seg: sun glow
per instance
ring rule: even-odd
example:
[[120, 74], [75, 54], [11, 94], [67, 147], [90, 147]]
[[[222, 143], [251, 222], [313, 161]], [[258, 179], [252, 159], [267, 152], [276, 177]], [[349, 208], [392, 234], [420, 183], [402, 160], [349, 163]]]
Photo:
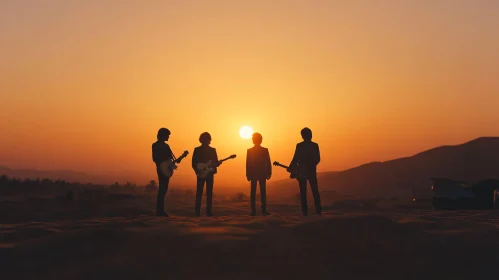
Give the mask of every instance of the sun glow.
[[242, 139], [248, 139], [252, 137], [253, 131], [251, 127], [247, 126], [244, 126], [240, 128], [239, 133]]

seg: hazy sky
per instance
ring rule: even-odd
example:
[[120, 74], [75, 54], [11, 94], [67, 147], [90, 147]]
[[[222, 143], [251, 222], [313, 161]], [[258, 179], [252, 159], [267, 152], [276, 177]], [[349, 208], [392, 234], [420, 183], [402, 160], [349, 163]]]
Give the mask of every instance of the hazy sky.
[[[170, 144], [177, 155], [187, 149], [192, 153], [200, 133], [209, 131], [221, 159], [234, 153], [239, 157], [223, 164], [216, 180], [232, 179], [243, 183], [245, 155], [251, 140], [242, 140], [237, 133], [241, 125], [249, 125], [263, 134], [263, 145], [269, 148], [272, 160], [289, 163], [301, 128], [308, 126], [313, 130], [314, 140], [320, 144], [323, 159], [318, 171], [346, 169], [370, 161], [381, 161], [409, 155], [438, 145], [463, 143], [478, 136], [499, 136], [499, 0], [346, 1], [150, 1], [96, 0], [76, 1], [2, 0], [0, 7], [0, 164], [43, 169], [72, 169], [91, 172], [133, 170], [156, 178], [150, 150], [158, 128], [164, 126], [172, 131]], [[189, 156], [180, 166], [179, 175], [193, 177]], [[274, 177], [281, 178], [287, 174], [281, 168], [274, 168]]]

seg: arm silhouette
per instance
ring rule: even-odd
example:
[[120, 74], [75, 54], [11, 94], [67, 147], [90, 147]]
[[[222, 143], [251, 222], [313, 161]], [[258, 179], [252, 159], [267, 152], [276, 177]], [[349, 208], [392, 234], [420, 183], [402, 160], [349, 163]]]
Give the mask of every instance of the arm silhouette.
[[156, 144], [153, 144], [152, 147], [152, 159], [154, 163], [158, 164], [159, 162], [157, 154]]
[[267, 179], [270, 179], [272, 175], [272, 167], [269, 151], [270, 150], [266, 149], [266, 164], [268, 169], [267, 172]]
[[250, 157], [250, 150], [247, 150], [246, 163], [246, 177], [249, 182], [250, 179], [250, 175], [251, 169], [250, 162], [251, 164]]
[[320, 145], [316, 144], [316, 150], [317, 148], [316, 153], [317, 151], [316, 165], [320, 163], [321, 158], [320, 155], [320, 151], [319, 146]]
[[217, 153], [215, 148], [213, 148], [214, 157], [214, 161], [215, 167], [217, 167], [221, 165], [223, 163], [219, 163], [219, 161]]
[[[295, 150], [291, 163], [289, 165], [290, 168], [295, 165], [296, 165], [296, 164], [298, 160], [299, 145], [297, 143]], [[288, 170], [289, 172], [289, 167]]]
[[198, 155], [197, 150], [195, 147], [192, 158], [192, 168], [193, 168], [196, 173], [197, 171]]

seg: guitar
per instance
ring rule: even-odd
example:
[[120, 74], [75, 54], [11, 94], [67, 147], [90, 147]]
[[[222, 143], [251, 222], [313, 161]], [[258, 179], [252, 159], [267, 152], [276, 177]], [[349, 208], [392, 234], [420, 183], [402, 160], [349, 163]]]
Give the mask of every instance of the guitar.
[[274, 161], [273, 165], [276, 166], [282, 167], [286, 169], [290, 168], [290, 177], [292, 179], [305, 179], [307, 178], [307, 174], [305, 169], [300, 167], [299, 165], [296, 165], [292, 167], [291, 168], [276, 161]]
[[186, 157], [189, 153], [186, 149], [180, 157], [175, 160], [171, 159], [165, 161], [160, 164], [160, 169], [163, 174], [169, 178], [173, 175], [174, 170], [178, 169], [176, 163], [180, 163], [182, 159]]
[[206, 178], [215, 168], [216, 167], [226, 160], [235, 158], [237, 156], [234, 154], [224, 159], [220, 160], [215, 164], [210, 160], [208, 162], [204, 163], [198, 163], [196, 167], [197, 167], [197, 171], [196, 173], [199, 179], [200, 178]]

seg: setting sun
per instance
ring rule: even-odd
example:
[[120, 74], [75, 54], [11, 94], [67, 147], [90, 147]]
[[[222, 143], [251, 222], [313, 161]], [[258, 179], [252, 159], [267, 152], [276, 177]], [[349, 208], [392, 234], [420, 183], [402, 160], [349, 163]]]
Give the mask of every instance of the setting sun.
[[239, 132], [241, 138], [246, 139], [248, 139], [252, 137], [253, 131], [251, 127], [247, 126], [242, 126]]

